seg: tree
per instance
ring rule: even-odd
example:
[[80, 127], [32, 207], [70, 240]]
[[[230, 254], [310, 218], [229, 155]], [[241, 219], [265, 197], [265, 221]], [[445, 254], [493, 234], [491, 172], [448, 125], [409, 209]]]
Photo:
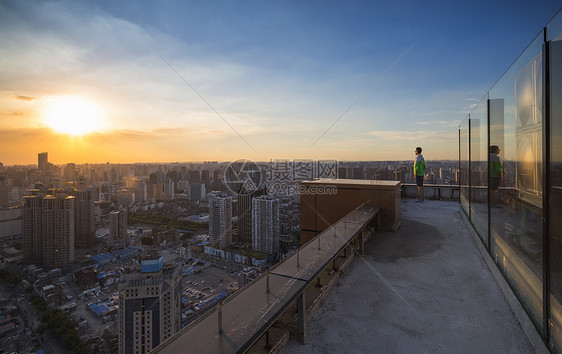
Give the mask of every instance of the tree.
[[146, 245], [148, 246], [153, 245], [153, 241], [151, 237], [142, 237], [141, 239], [141, 243], [142, 245]]
[[52, 309], [43, 313], [41, 319], [41, 323], [37, 330], [38, 333], [42, 333], [49, 329], [53, 336], [60, 339], [64, 348], [78, 354], [87, 353], [86, 345], [81, 341], [73, 323], [64, 312], [59, 309]]

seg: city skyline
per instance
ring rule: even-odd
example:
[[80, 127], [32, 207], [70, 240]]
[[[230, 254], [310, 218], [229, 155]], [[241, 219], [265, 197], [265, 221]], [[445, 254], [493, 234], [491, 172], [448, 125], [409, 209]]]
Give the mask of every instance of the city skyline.
[[[562, 352], [562, 268], [558, 255], [562, 249], [562, 148], [562, 10], [554, 0], [540, 4], [488, 2], [418, 4], [410, 0], [381, 4], [360, 0], [352, 2], [180, 2], [176, 0], [115, 2], [2, 0], [0, 8], [0, 168], [0, 352], [147, 353], [207, 352], [212, 353], [385, 351]], [[551, 6], [557, 14], [548, 21]]]
[[415, 146], [422, 145], [428, 159], [457, 159], [458, 124], [561, 4], [555, 1], [538, 4], [485, 4], [492, 16], [481, 13], [482, 4], [417, 3], [375, 4], [359, 2], [353, 4], [323, 3], [244, 4], [137, 3], [121, 4], [54, 1], [37, 4], [21, 1], [0, 4], [0, 63], [0, 118], [4, 124], [0, 132], [0, 161], [7, 165], [33, 163], [37, 151], [50, 151], [52, 163], [121, 163], [165, 161], [230, 161], [243, 158], [264, 162], [272, 158], [326, 158], [357, 161], [410, 159]]

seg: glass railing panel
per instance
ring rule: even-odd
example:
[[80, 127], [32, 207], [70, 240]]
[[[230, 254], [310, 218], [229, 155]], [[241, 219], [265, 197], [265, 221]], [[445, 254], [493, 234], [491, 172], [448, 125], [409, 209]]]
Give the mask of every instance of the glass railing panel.
[[460, 132], [460, 200], [461, 208], [468, 217], [469, 213], [469, 119], [467, 116], [462, 122], [459, 128]]
[[549, 196], [549, 234], [550, 299], [550, 342], [557, 352], [562, 352], [562, 256], [562, 220], [561, 216], [562, 204], [562, 13], [559, 13], [549, 24], [547, 28], [547, 37], [551, 40], [549, 64], [550, 72], [550, 125], [546, 132], [550, 135], [550, 159], [548, 192]]
[[543, 120], [543, 67], [542, 63], [544, 34], [542, 31], [525, 51], [494, 86], [489, 92], [490, 106], [490, 161], [490, 198], [491, 254], [536, 326], [542, 329], [542, 284], [543, 235], [542, 228], [543, 205], [542, 166], [543, 153], [542, 144]]
[[558, 41], [562, 40], [562, 10], [560, 10], [556, 16], [549, 22], [546, 28], [547, 28], [547, 41]]
[[471, 211], [470, 216], [470, 220], [477, 233], [486, 246], [488, 243], [488, 115], [487, 111], [488, 99], [487, 95], [475, 106], [470, 115], [470, 155], [471, 159], [470, 168], [470, 187], [471, 191], [470, 196], [471, 201], [470, 205]]

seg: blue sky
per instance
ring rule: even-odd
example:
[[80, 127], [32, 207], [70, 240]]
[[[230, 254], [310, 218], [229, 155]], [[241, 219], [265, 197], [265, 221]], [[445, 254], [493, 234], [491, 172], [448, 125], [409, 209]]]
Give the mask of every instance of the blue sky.
[[[0, 120], [0, 161], [9, 164], [35, 162], [36, 152], [48, 150], [54, 163], [83, 162], [188, 161], [287, 158], [336, 158], [342, 160], [394, 160], [411, 158], [414, 146], [423, 145], [427, 159], [457, 158], [457, 125], [562, 5], [561, 0], [537, 2], [462, 2], [284, 1], [222, 1], [62, 2], [0, 1]], [[82, 97], [94, 103], [103, 113], [99, 129], [78, 138], [53, 131], [44, 113], [47, 105], [63, 96]], [[328, 131], [329, 126], [379, 77], [375, 85]], [[199, 94], [195, 93], [150, 47], [154, 48]], [[198, 95], [202, 96], [224, 119], [218, 116]], [[326, 132], [314, 146], [309, 145]], [[392, 62], [402, 56], [388, 71]]]

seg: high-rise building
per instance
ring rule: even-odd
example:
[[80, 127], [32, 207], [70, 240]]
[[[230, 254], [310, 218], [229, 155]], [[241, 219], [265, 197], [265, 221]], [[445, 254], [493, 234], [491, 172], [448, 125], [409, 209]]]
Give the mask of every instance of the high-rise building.
[[248, 243], [252, 243], [252, 199], [262, 195], [266, 192], [262, 189], [261, 189], [251, 193], [246, 193], [242, 191], [238, 193], [237, 200], [237, 213], [238, 235], [238, 242]]
[[279, 229], [279, 199], [272, 196], [260, 196], [252, 199], [252, 246], [254, 250], [272, 255], [274, 257], [276, 257], [279, 250], [279, 238], [280, 234]]
[[48, 165], [48, 153], [46, 152], [41, 152], [43, 153], [38, 153], [38, 169], [43, 173], [45, 172]]
[[352, 179], [364, 179], [363, 168], [358, 166], [357, 167], [353, 167], [351, 170], [352, 174]]
[[210, 187], [210, 174], [209, 170], [202, 170], [201, 173], [201, 180], [204, 185], [208, 188]]
[[206, 191], [205, 184], [194, 183], [190, 183], [189, 186], [189, 199], [193, 201], [198, 200], [204, 200]]
[[143, 180], [137, 183], [134, 194], [135, 194], [134, 198], [135, 202], [143, 202], [148, 200], [148, 193], [147, 182]]
[[57, 196], [51, 195], [42, 196], [39, 192], [34, 195], [24, 197], [24, 203], [22, 219], [22, 231], [24, 243], [24, 257], [27, 262], [42, 264], [49, 267], [60, 267], [68, 265], [74, 261], [75, 211], [75, 197], [62, 194]]
[[221, 171], [219, 170], [214, 170], [213, 172], [213, 176], [212, 189], [217, 191], [222, 190], [222, 180]]
[[69, 163], [64, 167], [63, 178], [64, 176], [63, 180], [66, 182], [75, 182], [76, 178], [76, 165], [73, 163]]
[[217, 192], [214, 192], [209, 195], [209, 240], [212, 245], [219, 248], [225, 248], [232, 244], [232, 197], [221, 194]]
[[152, 197], [156, 200], [163, 200], [164, 198], [164, 184], [163, 182], [159, 182], [157, 183], [152, 185]]
[[95, 200], [93, 191], [89, 188], [86, 189], [73, 191], [73, 195], [75, 196], [75, 245], [79, 247], [86, 247], [90, 246], [95, 242]]
[[148, 189], [151, 194], [152, 198], [156, 200], [164, 200], [164, 182], [166, 177], [162, 171], [158, 171], [149, 175], [149, 187]]
[[141, 262], [141, 270], [123, 275], [118, 283], [119, 301], [118, 317], [119, 333], [119, 353], [146, 353], [181, 329], [181, 295], [182, 285], [181, 266], [169, 267], [163, 267], [162, 256], [157, 259], [145, 260]]
[[10, 202], [10, 197], [11, 187], [7, 180], [4, 179], [4, 177], [0, 176], [0, 206], [1, 206]]
[[338, 170], [338, 178], [341, 179], [345, 179], [350, 178], [349, 173], [349, 169], [346, 167], [339, 167]]
[[200, 183], [201, 181], [201, 175], [199, 170], [192, 170], [188, 171], [188, 179], [190, 183]]
[[24, 261], [31, 263], [35, 263], [42, 264], [42, 246], [41, 242], [42, 232], [41, 218], [42, 210], [42, 196], [23, 196], [22, 227], [22, 234], [24, 250]]
[[109, 235], [112, 240], [119, 240], [119, 244], [121, 248], [125, 248], [128, 242], [127, 231], [127, 211], [113, 211], [109, 213]]
[[117, 205], [129, 206], [135, 202], [135, 195], [131, 190], [123, 188], [123, 189], [116, 190], [112, 195], [112, 201], [115, 201]]
[[375, 179], [376, 169], [375, 167], [367, 167], [366, 170], [366, 178], [364, 179], [371, 180]]
[[163, 184], [164, 188], [164, 199], [168, 200], [172, 200], [175, 199], [175, 182], [170, 178], [166, 177]]

